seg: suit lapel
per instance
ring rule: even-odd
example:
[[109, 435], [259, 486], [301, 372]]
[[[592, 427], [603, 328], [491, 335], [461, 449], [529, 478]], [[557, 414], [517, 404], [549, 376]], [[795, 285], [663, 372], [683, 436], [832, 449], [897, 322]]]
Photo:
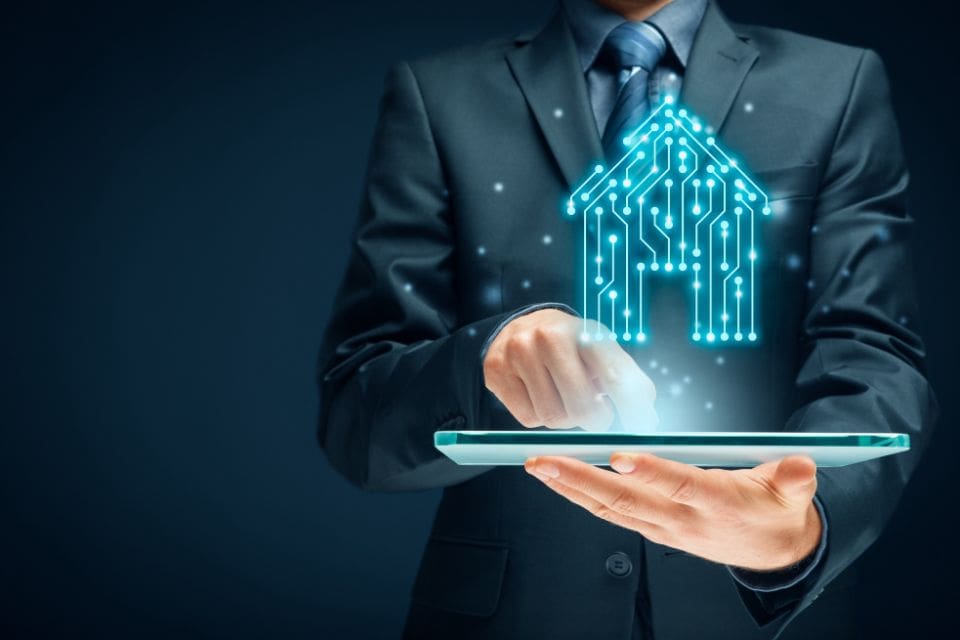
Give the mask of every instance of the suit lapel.
[[754, 47], [738, 38], [726, 19], [713, 2], [708, 2], [701, 24], [694, 41], [684, 78], [681, 94], [681, 102], [699, 116], [705, 124], [711, 126], [719, 132], [733, 104], [747, 73], [758, 57], [758, 52]]
[[512, 51], [507, 55], [507, 61], [541, 131], [569, 186], [573, 188], [584, 178], [587, 168], [604, 157], [599, 136], [587, 93], [585, 81], [573, 39], [562, 13], [558, 11], [546, 27], [527, 44]]

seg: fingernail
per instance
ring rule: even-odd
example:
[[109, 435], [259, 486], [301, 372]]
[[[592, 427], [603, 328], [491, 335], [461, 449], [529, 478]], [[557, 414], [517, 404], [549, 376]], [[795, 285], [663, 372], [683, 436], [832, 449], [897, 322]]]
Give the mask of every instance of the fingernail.
[[548, 462], [537, 462], [534, 467], [533, 470], [537, 473], [550, 478], [558, 478], [560, 474], [559, 468], [553, 464]]
[[634, 471], [636, 467], [633, 461], [627, 457], [618, 457], [611, 460], [611, 467], [620, 474], [628, 474]]

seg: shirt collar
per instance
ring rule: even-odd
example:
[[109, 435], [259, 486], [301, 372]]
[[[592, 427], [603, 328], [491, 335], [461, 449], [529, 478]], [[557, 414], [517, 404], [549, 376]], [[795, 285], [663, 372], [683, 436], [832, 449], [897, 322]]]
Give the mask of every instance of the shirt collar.
[[[598, 4], [593, 0], [562, 0], [562, 6], [574, 37], [583, 71], [586, 72], [594, 63], [607, 36], [617, 27], [627, 21], [622, 16]], [[686, 67], [695, 35], [705, 11], [707, 0], [674, 0], [645, 20], [660, 30], [682, 66]]]

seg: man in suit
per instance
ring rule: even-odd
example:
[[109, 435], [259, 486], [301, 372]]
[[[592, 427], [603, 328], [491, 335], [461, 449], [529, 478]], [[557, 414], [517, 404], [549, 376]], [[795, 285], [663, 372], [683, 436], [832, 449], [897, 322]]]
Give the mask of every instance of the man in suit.
[[[917, 333], [905, 204], [907, 177], [882, 65], [875, 53], [773, 29], [731, 24], [710, 0], [565, 0], [550, 22], [535, 34], [458, 50], [394, 67], [387, 80], [351, 259], [322, 348], [320, 441], [333, 465], [358, 486], [379, 490], [445, 489], [413, 592], [405, 633], [408, 638], [745, 638], [853, 636], [850, 564], [877, 538], [909, 478], [936, 407], [922, 370], [923, 346]], [[754, 346], [721, 352], [692, 346], [686, 335], [684, 294], [663, 281], [651, 285], [649, 325], [656, 344], [641, 348], [580, 341], [571, 271], [574, 231], [562, 218], [559, 204], [621, 133], [659, 94], [673, 91], [741, 157], [771, 194], [778, 213], [763, 230], [764, 340]], [[655, 406], [664, 429], [904, 432], [913, 436], [914, 452], [844, 468], [817, 470], [803, 457], [741, 471], [705, 471], [649, 457], [615, 456], [610, 471], [559, 459], [531, 460], [525, 469], [458, 467], [432, 447], [437, 429], [608, 427], [614, 421], [651, 420]], [[681, 365], [697, 387], [681, 397], [653, 398]]]

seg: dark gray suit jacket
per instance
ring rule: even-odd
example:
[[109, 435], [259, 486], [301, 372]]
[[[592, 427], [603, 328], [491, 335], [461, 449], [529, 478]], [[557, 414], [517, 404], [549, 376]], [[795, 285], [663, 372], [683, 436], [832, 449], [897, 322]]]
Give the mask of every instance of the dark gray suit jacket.
[[[478, 638], [629, 638], [637, 606], [650, 610], [656, 639], [771, 638], [808, 606], [793, 627], [835, 638], [849, 630], [849, 591], [837, 577], [877, 538], [904, 488], [933, 418], [935, 401], [922, 372], [923, 344], [912, 328], [916, 317], [908, 241], [912, 224], [906, 213], [907, 176], [882, 64], [875, 53], [773, 29], [731, 25], [711, 3], [694, 44], [680, 99], [716, 129], [727, 147], [736, 150], [786, 213], [764, 226], [763, 344], [730, 351], [724, 370], [704, 366], [701, 381], [719, 398], [714, 429], [909, 432], [915, 452], [819, 473], [819, 495], [830, 523], [826, 557], [811, 578], [791, 590], [761, 596], [738, 585], [725, 568], [648, 542], [634, 532], [614, 527], [566, 502], [516, 468], [457, 467], [434, 449], [431, 435], [438, 429], [517, 428], [511, 417], [484, 388], [479, 359], [484, 342], [506, 316], [528, 305], [548, 301], [572, 304], [573, 228], [563, 220], [561, 202], [602, 152], [569, 28], [559, 13], [538, 35], [466, 48], [395, 67], [387, 79], [352, 255], [322, 348], [320, 441], [334, 466], [357, 485], [382, 491], [446, 487], [414, 590], [407, 637]], [[662, 352], [717, 355], [689, 346], [685, 307], [667, 287], [651, 291], [651, 333]], [[638, 568], [625, 577], [611, 575], [604, 561], [619, 550]], [[741, 107], [748, 100], [757, 106], [750, 114]]]

